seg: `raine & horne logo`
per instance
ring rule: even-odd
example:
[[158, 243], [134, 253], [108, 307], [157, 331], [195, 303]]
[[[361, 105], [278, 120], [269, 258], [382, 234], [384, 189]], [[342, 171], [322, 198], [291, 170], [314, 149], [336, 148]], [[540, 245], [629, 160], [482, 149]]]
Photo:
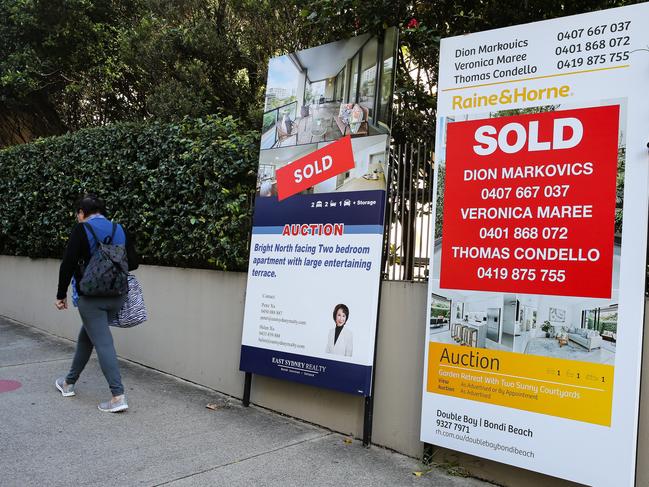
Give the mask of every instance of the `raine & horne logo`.
[[538, 88], [529, 88], [525, 86], [514, 88], [506, 88], [490, 95], [481, 95], [475, 92], [469, 95], [454, 95], [452, 98], [452, 109], [469, 109], [481, 107], [488, 107], [508, 105], [529, 102], [566, 98], [571, 96], [571, 87], [567, 85]]

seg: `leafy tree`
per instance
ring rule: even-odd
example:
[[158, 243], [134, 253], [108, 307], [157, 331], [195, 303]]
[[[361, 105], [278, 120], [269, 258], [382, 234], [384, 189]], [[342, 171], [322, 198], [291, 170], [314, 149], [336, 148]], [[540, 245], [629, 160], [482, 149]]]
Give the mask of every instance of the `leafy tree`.
[[118, 43], [120, 29], [140, 10], [138, 0], [110, 1], [70, 0], [0, 0], [0, 48], [3, 53], [0, 63], [0, 145], [27, 141], [37, 136], [55, 134], [85, 126], [102, 124], [114, 119], [128, 119], [130, 112], [128, 78], [124, 75], [124, 67], [119, 58]]
[[120, 40], [121, 58], [134, 79], [133, 88], [141, 97], [144, 115], [165, 121], [179, 119], [186, 115], [195, 117], [221, 112], [240, 117], [247, 113], [247, 104], [250, 99], [250, 86], [246, 74], [241, 71], [243, 60], [234, 35], [229, 29], [229, 15], [227, 2], [221, 1], [197, 0], [172, 1], [168, 0], [150, 0], [146, 6], [146, 11], [131, 28], [123, 32]]
[[397, 75], [397, 112], [392, 129], [397, 142], [416, 139], [433, 140], [435, 125], [436, 84], [439, 38], [631, 3], [627, 0], [526, 1], [464, 0], [424, 0], [363, 2], [359, 0], [295, 0], [281, 3], [268, 0], [0, 0], [0, 47], [4, 55], [0, 61], [0, 146], [28, 141], [36, 137], [116, 122], [151, 119], [172, 120], [221, 112], [240, 118], [252, 129], [260, 125], [268, 58], [366, 32], [377, 34], [392, 24], [402, 28]]
[[222, 112], [242, 119], [252, 126], [252, 116], [260, 110], [268, 51], [253, 48], [253, 43], [244, 36], [250, 25], [261, 26], [267, 19], [267, 13], [252, 1], [181, 0], [0, 0], [0, 47], [4, 55], [0, 61], [0, 146], [26, 142], [37, 137], [122, 121], [157, 119], [165, 121]]

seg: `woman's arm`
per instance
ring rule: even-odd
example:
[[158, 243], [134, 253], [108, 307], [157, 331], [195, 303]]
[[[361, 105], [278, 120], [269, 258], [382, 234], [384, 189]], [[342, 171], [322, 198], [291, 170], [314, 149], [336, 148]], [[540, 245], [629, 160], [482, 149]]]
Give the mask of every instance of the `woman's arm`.
[[67, 290], [82, 252], [83, 245], [88, 246], [88, 240], [82, 225], [78, 223], [73, 229], [70, 235], [66, 249], [60, 267], [57, 294], [57, 299], [62, 300], [66, 298], [67, 294]]
[[135, 249], [135, 239], [134, 234], [125, 231], [126, 241], [126, 247], [128, 266], [128, 271], [136, 270], [139, 266], [139, 259]]

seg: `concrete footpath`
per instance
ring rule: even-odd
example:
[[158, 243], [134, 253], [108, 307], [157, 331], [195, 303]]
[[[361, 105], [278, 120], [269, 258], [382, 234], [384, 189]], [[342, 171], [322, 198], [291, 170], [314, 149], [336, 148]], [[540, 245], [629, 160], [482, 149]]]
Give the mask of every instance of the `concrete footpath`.
[[378, 447], [364, 448], [360, 441], [256, 407], [244, 408], [238, 400], [128, 361], [120, 363], [130, 408], [127, 412], [116, 414], [102, 413], [96, 404], [109, 398], [109, 391], [94, 354], [77, 385], [75, 397], [64, 398], [54, 387], [54, 379], [65, 374], [70, 365], [75, 344], [0, 317], [0, 486], [140, 485], [201, 486], [410, 486], [467, 487], [492, 485], [472, 478], [451, 475], [448, 469], [426, 467], [416, 460]]

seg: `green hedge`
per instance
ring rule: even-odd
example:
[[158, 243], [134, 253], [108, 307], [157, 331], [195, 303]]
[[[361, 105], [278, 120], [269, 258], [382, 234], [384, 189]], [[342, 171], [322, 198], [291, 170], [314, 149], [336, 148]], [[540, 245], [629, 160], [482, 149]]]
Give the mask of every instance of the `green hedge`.
[[246, 269], [248, 239], [251, 223], [251, 204], [255, 181], [258, 150], [258, 132], [243, 130], [239, 122], [231, 117], [212, 116], [205, 119], [187, 119], [175, 124], [119, 124], [45, 139], [0, 151], [0, 254], [60, 258], [75, 220], [73, 205], [78, 196], [93, 191], [106, 201], [109, 217], [122, 223], [136, 235], [137, 247], [143, 263], [175, 266], [238, 270]]

